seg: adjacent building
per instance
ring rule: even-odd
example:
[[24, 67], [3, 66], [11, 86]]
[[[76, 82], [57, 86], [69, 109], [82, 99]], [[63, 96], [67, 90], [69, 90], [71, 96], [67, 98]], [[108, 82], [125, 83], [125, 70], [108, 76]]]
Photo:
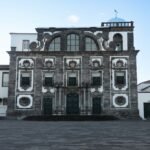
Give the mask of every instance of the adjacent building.
[[145, 81], [139, 84], [138, 87], [138, 104], [139, 114], [141, 118], [145, 120], [146, 119], [150, 118], [150, 80], [146, 81]]
[[33, 115], [113, 115], [120, 118], [134, 118], [138, 117], [137, 88], [136, 56], [138, 52], [134, 47], [134, 24], [118, 18], [114, 18], [107, 22], [103, 22], [100, 27], [56, 28], [57, 27], [43, 28], [36, 28], [36, 33], [11, 33], [11, 49], [8, 53], [10, 56], [8, 102], [8, 106], [7, 115], [17, 117]]
[[8, 82], [9, 76], [9, 66], [7, 65], [0, 65], [0, 117], [5, 117], [6, 115], [7, 108], [8, 94], [8, 86], [9, 80]]

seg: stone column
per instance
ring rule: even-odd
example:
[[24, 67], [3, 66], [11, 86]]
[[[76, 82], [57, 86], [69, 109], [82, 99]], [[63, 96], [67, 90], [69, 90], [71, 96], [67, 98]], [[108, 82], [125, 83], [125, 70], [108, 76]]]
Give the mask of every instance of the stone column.
[[110, 91], [111, 93], [110, 88], [110, 81], [111, 83], [110, 78], [111, 80], [110, 75], [110, 70], [111, 72], [110, 67], [110, 59], [109, 54], [105, 54], [103, 58], [103, 68], [104, 66], [103, 75], [103, 82], [104, 80], [103, 84], [103, 88], [104, 90], [103, 95], [103, 99], [104, 105], [103, 103], [104, 108], [103, 109], [104, 113], [107, 112], [105, 113], [109, 112], [110, 108], [110, 104], [112, 100], [110, 97]]
[[9, 72], [9, 78], [8, 93], [8, 101], [7, 116], [10, 117], [16, 117], [15, 110], [16, 105], [15, 104], [15, 98], [16, 100], [15, 93], [15, 89], [16, 89], [18, 88], [14, 86], [17, 86], [16, 81], [17, 83], [16, 78], [16, 55], [14, 51], [13, 53], [11, 52], [8, 54], [10, 55], [10, 59]]
[[33, 78], [34, 82], [33, 80], [34, 86], [33, 85], [34, 91], [34, 95], [33, 99], [34, 103], [34, 110], [35, 108], [34, 112], [37, 116], [38, 115], [42, 114], [42, 104], [41, 106], [42, 102], [41, 104], [42, 100], [42, 83], [43, 85], [42, 80], [42, 74], [41, 70], [42, 66], [42, 59], [39, 57], [37, 57], [35, 61], [35, 66], [33, 72], [33, 76], [34, 76]]
[[130, 69], [129, 72], [129, 84], [130, 92], [129, 99], [131, 102], [131, 109], [132, 113], [131, 111], [132, 115], [130, 116], [137, 117], [139, 116], [138, 111], [138, 104], [137, 89], [137, 71], [136, 60], [136, 56], [138, 51], [132, 51], [132, 52], [129, 59], [130, 59], [129, 64], [130, 62], [129, 66], [130, 64], [129, 69]]

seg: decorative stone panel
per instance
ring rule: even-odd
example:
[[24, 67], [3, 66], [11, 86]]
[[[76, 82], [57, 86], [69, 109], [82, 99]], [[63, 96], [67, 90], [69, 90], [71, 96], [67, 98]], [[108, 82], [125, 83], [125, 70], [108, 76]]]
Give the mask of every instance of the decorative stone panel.
[[55, 66], [55, 58], [45, 58], [44, 61], [44, 67], [49, 68], [54, 68]]
[[128, 64], [128, 59], [126, 58], [112, 58], [112, 68], [126, 68]]
[[126, 108], [128, 105], [129, 104], [128, 99], [128, 95], [124, 94], [117, 94], [113, 95], [113, 106], [117, 108]]
[[34, 67], [34, 60], [30, 58], [20, 58], [22, 59], [19, 58], [18, 64], [19, 68], [29, 69]]
[[32, 109], [33, 107], [33, 96], [31, 95], [19, 95], [18, 97], [17, 95], [16, 101], [16, 105], [17, 109]]
[[100, 56], [91, 56], [90, 59], [90, 66], [94, 69], [101, 67], [102, 67], [103, 63], [103, 58]]
[[80, 58], [66, 58], [65, 62], [66, 64], [66, 68], [68, 69], [72, 69], [79, 68], [81, 64], [81, 62]]

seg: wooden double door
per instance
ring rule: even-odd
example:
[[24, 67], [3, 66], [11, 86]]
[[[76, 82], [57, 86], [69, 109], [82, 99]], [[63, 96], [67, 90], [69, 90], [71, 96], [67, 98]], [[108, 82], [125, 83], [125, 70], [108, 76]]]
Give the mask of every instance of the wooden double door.
[[43, 97], [43, 115], [52, 115], [52, 98], [50, 97]]
[[94, 97], [92, 100], [92, 114], [100, 114], [102, 109], [101, 108], [101, 97]]
[[80, 114], [79, 107], [79, 95], [76, 93], [71, 93], [67, 95], [66, 98], [66, 114], [70, 115], [79, 114]]

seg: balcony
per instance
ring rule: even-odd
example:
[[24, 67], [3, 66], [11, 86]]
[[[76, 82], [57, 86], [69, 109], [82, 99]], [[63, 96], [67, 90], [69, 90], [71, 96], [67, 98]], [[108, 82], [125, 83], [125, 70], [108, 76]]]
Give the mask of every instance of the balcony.
[[134, 22], [132, 21], [130, 22], [102, 22], [101, 27], [133, 27]]

